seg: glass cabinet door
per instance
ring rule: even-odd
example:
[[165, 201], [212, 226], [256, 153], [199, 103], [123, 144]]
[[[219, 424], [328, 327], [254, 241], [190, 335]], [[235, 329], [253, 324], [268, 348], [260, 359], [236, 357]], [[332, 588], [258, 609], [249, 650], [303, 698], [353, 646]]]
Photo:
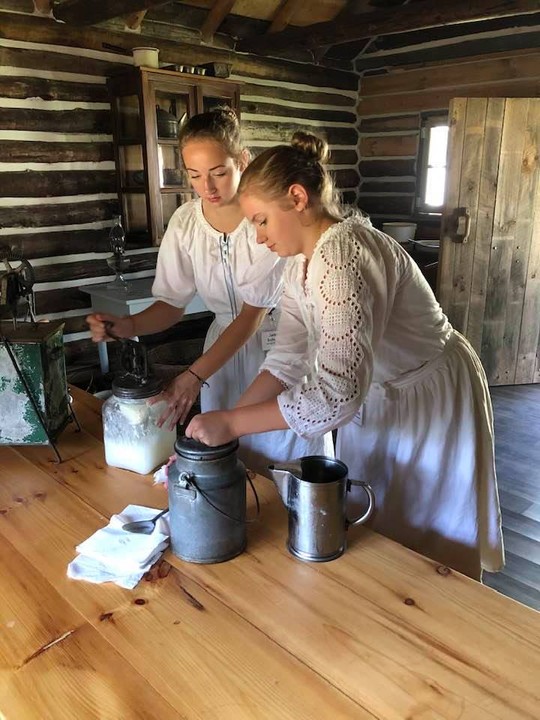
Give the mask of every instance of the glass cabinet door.
[[157, 205], [155, 215], [155, 230], [158, 242], [160, 242], [171, 216], [180, 205], [193, 197], [189, 183], [183, 169], [178, 140], [179, 130], [193, 112], [195, 107], [194, 89], [189, 85], [183, 90], [156, 82], [153, 86], [156, 154], [155, 161], [156, 185], [158, 192], [153, 195]]
[[202, 85], [198, 87], [198, 102], [199, 112], [207, 112], [218, 106], [226, 105], [236, 110], [239, 106], [239, 97], [238, 90], [233, 87], [209, 85]]
[[119, 175], [119, 197], [124, 227], [128, 236], [128, 241], [136, 235], [148, 235], [148, 211], [146, 198], [147, 190], [147, 182], [144, 158], [144, 147], [145, 135], [139, 95], [136, 93], [117, 96], [114, 100], [116, 106], [115, 111], [117, 154], [117, 171]]

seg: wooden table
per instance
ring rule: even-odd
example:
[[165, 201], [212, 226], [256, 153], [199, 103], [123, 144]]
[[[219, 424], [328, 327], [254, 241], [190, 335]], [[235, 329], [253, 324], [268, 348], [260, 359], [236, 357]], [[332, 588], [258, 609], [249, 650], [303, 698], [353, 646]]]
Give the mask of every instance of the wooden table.
[[274, 486], [263, 478], [256, 479], [262, 502], [261, 522], [250, 525], [248, 551], [232, 561], [216, 565], [187, 564], [168, 554], [132, 592], [110, 584], [94, 585], [66, 578], [66, 567], [75, 555], [74, 547], [129, 503], [165, 506], [166, 492], [146, 477], [107, 467], [104, 462], [99, 401], [74, 388], [75, 408], [84, 431], [64, 430], [59, 443], [64, 463], [54, 464], [52, 451], [47, 447], [0, 448], [0, 590], [0, 716], [9, 720], [162, 719], [233, 720], [328, 720], [378, 718], [385, 720], [537, 720], [540, 716], [540, 614], [365, 529], [350, 531], [350, 549], [338, 560], [323, 564], [302, 563], [285, 549], [286, 515]]

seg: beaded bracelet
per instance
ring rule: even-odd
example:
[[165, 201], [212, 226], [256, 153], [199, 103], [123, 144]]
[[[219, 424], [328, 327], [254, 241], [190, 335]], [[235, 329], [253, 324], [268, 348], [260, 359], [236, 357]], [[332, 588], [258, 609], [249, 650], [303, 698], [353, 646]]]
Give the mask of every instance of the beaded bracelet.
[[209, 383], [202, 378], [190, 368], [188, 368], [187, 371], [188, 372], [197, 378], [197, 379], [200, 383], [202, 387], [203, 386], [209, 387]]

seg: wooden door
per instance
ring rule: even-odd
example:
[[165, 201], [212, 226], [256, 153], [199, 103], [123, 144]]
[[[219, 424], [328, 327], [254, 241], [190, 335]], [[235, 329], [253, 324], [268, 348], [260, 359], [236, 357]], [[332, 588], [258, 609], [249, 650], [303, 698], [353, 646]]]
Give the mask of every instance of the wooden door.
[[441, 233], [441, 249], [437, 290], [438, 299], [453, 325], [468, 338], [480, 356], [491, 386], [540, 382], [540, 99], [473, 98], [451, 100], [450, 110], [449, 167]]

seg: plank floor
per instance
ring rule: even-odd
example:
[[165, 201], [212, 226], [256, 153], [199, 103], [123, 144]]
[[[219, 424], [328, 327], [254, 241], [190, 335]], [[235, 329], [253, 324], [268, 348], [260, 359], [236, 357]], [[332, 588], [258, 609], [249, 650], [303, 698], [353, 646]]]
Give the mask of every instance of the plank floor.
[[494, 410], [496, 463], [503, 520], [503, 533], [506, 550], [506, 566], [502, 572], [496, 574], [484, 573], [484, 584], [535, 609], [540, 611], [540, 385], [522, 385], [494, 387], [490, 388]]

